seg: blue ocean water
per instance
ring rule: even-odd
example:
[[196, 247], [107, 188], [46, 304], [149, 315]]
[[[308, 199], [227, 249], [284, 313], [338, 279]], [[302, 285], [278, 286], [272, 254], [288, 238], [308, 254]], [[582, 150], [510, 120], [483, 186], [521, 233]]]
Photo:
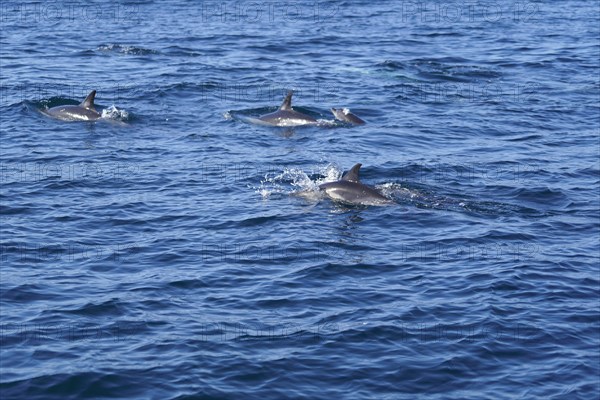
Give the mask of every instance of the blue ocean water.
[[[134, 398], [153, 399], [229, 398], [528, 399], [597, 399], [600, 395], [600, 161], [600, 9], [596, 1], [411, 2], [349, 1], [238, 2], [234, 1], [2, 2], [0, 18], [1, 235], [0, 304], [0, 398], [5, 399]], [[329, 107], [348, 107], [368, 125], [276, 128], [248, 124], [234, 115], [257, 115], [276, 109], [288, 89], [295, 90], [294, 106], [323, 120], [332, 120]], [[319, 195], [316, 184], [334, 179], [360, 161], [362, 180], [395, 201], [390, 207], [347, 207]], [[41, 113], [51, 106], [78, 103], [94, 88], [104, 117], [98, 122], [62, 122]]]

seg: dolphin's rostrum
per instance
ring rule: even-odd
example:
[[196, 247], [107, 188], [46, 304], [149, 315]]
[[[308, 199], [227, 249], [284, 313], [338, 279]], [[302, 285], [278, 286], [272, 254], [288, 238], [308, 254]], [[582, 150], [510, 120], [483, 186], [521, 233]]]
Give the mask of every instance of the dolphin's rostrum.
[[364, 125], [366, 122], [354, 114], [350, 112], [351, 111], [347, 108], [340, 109], [330, 108], [335, 118], [343, 122], [346, 122], [355, 125]]
[[94, 101], [96, 93], [96, 90], [92, 90], [84, 100], [78, 105], [65, 105], [53, 107], [45, 111], [49, 115], [62, 120], [71, 121], [77, 120], [88, 121], [94, 121], [101, 118], [101, 114], [97, 112], [94, 105]]
[[321, 184], [319, 187], [331, 199], [339, 202], [354, 205], [380, 205], [393, 203], [392, 201], [374, 189], [361, 183], [359, 177], [359, 171], [362, 165], [359, 163], [355, 165], [338, 181]]

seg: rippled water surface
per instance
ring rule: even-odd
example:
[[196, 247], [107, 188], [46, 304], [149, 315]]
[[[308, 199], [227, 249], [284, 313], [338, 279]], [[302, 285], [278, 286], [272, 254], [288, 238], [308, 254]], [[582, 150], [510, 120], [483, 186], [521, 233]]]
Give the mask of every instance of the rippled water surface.
[[[1, 87], [0, 98], [1, 149], [0, 392], [2, 399], [132, 398], [163, 399], [207, 398], [594, 399], [600, 397], [599, 250], [600, 20], [597, 2], [302, 2], [1, 2]], [[317, 185], [335, 180], [356, 163], [362, 163], [361, 180], [394, 201], [388, 206], [345, 206], [323, 197]], [[322, 122], [316, 126], [279, 128], [249, 124], [253, 117], [276, 110], [288, 89], [295, 90], [294, 107]], [[58, 105], [79, 103], [95, 88], [99, 122], [65, 122], [49, 118], [43, 111]], [[335, 123], [329, 108], [347, 107], [368, 123], [362, 127]]]

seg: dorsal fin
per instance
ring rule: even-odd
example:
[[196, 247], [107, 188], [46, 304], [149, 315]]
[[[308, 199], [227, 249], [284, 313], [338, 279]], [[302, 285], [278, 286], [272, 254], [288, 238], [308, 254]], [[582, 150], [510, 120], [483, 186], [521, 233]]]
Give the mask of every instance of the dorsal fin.
[[80, 102], [80, 106], [86, 109], [90, 109], [95, 111], [94, 101], [96, 93], [96, 90], [92, 90], [85, 99], [81, 104]]
[[347, 181], [355, 182], [359, 182], [359, 171], [362, 165], [361, 163], [358, 163], [352, 167], [347, 173], [343, 175], [342, 180]]
[[280, 110], [292, 110], [292, 106], [291, 103], [292, 99], [293, 91], [290, 90], [287, 94], [281, 106], [280, 105]]

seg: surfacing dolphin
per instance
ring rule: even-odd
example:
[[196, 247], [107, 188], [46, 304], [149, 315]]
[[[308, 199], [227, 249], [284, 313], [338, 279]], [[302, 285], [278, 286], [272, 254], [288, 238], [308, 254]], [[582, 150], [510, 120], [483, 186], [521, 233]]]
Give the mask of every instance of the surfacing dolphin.
[[317, 120], [308, 115], [293, 110], [291, 103], [292, 99], [293, 91], [289, 91], [286, 96], [282, 104], [278, 110], [274, 112], [260, 116], [258, 119], [267, 125], [278, 126], [296, 126], [313, 124], [317, 124]]
[[340, 121], [349, 123], [355, 125], [364, 125], [366, 122], [354, 114], [350, 112], [351, 111], [347, 108], [340, 109], [332, 108], [331, 107], [331, 111], [336, 119], [340, 120]]
[[383, 195], [376, 190], [368, 186], [361, 183], [359, 177], [359, 171], [362, 165], [359, 163], [355, 165], [338, 181], [321, 184], [319, 187], [332, 200], [347, 204], [356, 205], [381, 205], [394, 203], [393, 201]]
[[77, 120], [84, 121], [94, 121], [101, 118], [101, 114], [97, 112], [94, 105], [94, 101], [96, 93], [96, 90], [92, 90], [85, 99], [85, 100], [78, 105], [65, 105], [53, 107], [45, 111], [49, 115], [58, 119], [69, 121], [73, 121]]

